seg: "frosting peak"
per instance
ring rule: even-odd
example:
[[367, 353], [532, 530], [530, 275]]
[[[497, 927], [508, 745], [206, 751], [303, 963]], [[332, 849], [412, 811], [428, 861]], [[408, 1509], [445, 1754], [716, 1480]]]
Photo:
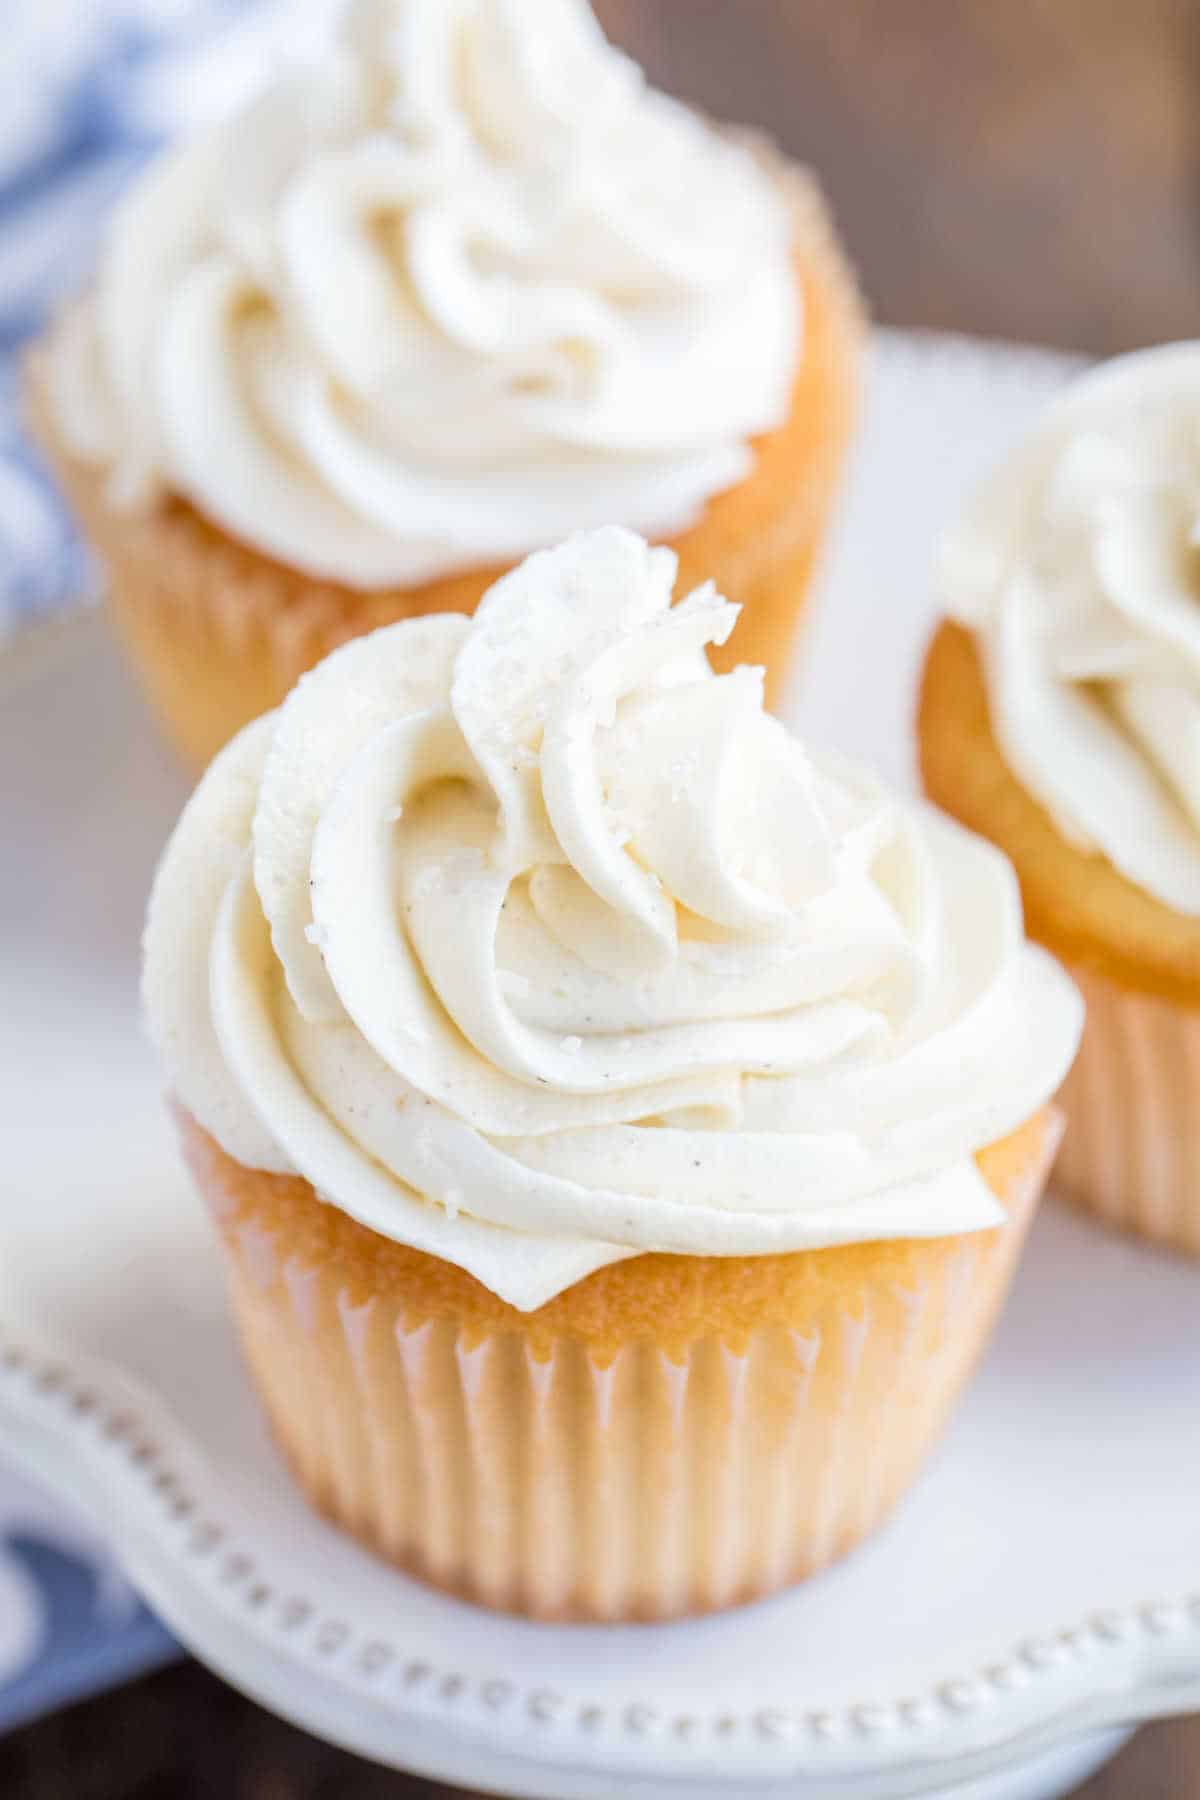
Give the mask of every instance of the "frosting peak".
[[157, 876], [147, 924], [145, 990], [149, 1021], [178, 1097], [232, 1156], [257, 1167], [299, 1169], [326, 1198], [376, 1230], [463, 1265], [514, 1305], [531, 1308], [607, 1261], [643, 1250], [742, 1254], [983, 1228], [1001, 1217], [971, 1153], [1020, 1122], [1052, 1093], [1075, 1051], [1080, 1005], [1064, 975], [1024, 942], [1013, 872], [999, 854], [928, 812], [891, 801], [867, 775], [809, 756], [762, 707], [758, 671], [714, 676], [703, 651], [727, 635], [737, 611], [706, 587], [672, 608], [675, 556], [613, 527], [534, 555], [492, 587], [474, 618], [435, 616], [390, 627], [339, 649], [215, 760], [185, 811]]
[[1183, 343], [1119, 358], [1076, 382], [1052, 405], [1038, 430], [982, 491], [942, 547], [941, 586], [948, 611], [979, 634], [996, 737], [1012, 769], [1072, 842], [1103, 854], [1123, 875], [1180, 913], [1200, 917], [1200, 343]]
[[170, 487], [239, 538], [294, 566], [362, 588], [417, 582], [454, 569], [508, 558], [610, 518], [661, 536], [687, 525], [709, 497], [747, 474], [750, 438], [786, 417], [796, 353], [798, 303], [786, 202], [750, 154], [644, 83], [639, 70], [606, 42], [584, 0], [355, 0], [325, 61], [278, 78], [248, 109], [158, 162], [118, 213], [94, 297], [64, 330], [52, 371], [63, 427], [77, 454], [112, 465], [114, 493], [130, 501]]

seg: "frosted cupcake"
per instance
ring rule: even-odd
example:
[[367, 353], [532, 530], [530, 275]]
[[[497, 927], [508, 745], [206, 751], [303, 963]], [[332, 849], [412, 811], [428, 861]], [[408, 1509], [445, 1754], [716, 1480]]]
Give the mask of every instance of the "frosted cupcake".
[[113, 613], [166, 728], [189, 757], [201, 762], [339, 642], [403, 617], [470, 609], [505, 566], [574, 530], [616, 521], [676, 547], [685, 588], [711, 575], [746, 609], [735, 654], [781, 675], [850, 429], [861, 329], [858, 302], [812, 178], [765, 147], [749, 147], [646, 86], [638, 69], [606, 43], [583, 0], [355, 0], [332, 53], [316, 68], [285, 74], [241, 114], [157, 163], [119, 211], [91, 294], [56, 326], [31, 369], [36, 426], [108, 572]]
[[1065, 1191], [1106, 1218], [1158, 1241], [1200, 1252], [1200, 525], [1200, 343], [1168, 346], [1118, 359], [1075, 383], [1052, 405], [1037, 430], [984, 489], [945, 544], [941, 587], [949, 614], [928, 656], [920, 710], [921, 760], [931, 797], [1008, 852], [1020, 878], [1030, 933], [1071, 965], [1088, 1001], [1088, 1021], [1080, 1056], [1063, 1094], [1071, 1126], [1057, 1178]]
[[402, 1567], [487, 1604], [549, 1617], [667, 1617], [744, 1601], [819, 1570], [880, 1523], [913, 1477], [989, 1333], [1058, 1140], [1052, 1097], [1075, 1052], [1081, 1004], [1056, 963], [1024, 942], [1016, 883], [1003, 856], [932, 813], [888, 798], [866, 774], [807, 754], [762, 707], [761, 671], [713, 674], [704, 651], [729, 642], [737, 610], [705, 586], [672, 608], [675, 556], [613, 527], [534, 555], [491, 588], [477, 612], [401, 623], [339, 649], [220, 754], [186, 809], [159, 871], [148, 915], [144, 994], [194, 1171], [219, 1223], [242, 1343], [278, 1438], [314, 1504]]

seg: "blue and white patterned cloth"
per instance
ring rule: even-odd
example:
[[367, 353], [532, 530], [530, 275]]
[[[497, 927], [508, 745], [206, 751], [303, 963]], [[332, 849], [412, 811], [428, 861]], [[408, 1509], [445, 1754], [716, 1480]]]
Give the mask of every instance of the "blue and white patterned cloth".
[[0, 74], [0, 634], [9, 626], [84, 595], [91, 585], [88, 560], [51, 482], [22, 431], [18, 387], [19, 351], [57, 302], [87, 278], [110, 205], [141, 162], [171, 131], [191, 128], [232, 105], [256, 85], [264, 67], [280, 54], [300, 55], [321, 43], [336, 0], [41, 0], [6, 6]]
[[[141, 162], [172, 130], [194, 126], [251, 90], [267, 62], [314, 47], [326, 29], [334, 0], [37, 0], [15, 0], [3, 9], [4, 51], [0, 61], [0, 631], [80, 599], [91, 585], [87, 558], [53, 486], [22, 430], [18, 391], [19, 352], [59, 299], [81, 284], [92, 264], [108, 207]], [[168, 1634], [139, 1602], [98, 1537], [5, 1468], [0, 1443], [0, 1732], [178, 1654]]]
[[14, 1729], [43, 1713], [130, 1678], [179, 1654], [175, 1643], [135, 1595], [97, 1535], [21, 1479], [0, 1466], [0, 1732]]

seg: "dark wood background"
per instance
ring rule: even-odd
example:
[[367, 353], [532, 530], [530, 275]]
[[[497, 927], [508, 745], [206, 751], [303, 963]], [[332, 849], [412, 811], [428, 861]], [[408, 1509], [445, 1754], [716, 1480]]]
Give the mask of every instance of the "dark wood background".
[[1200, 284], [1200, 9], [1189, 0], [593, 0], [611, 36], [635, 53], [655, 80], [718, 115], [759, 124], [821, 173], [878, 318], [888, 323], [969, 331], [1103, 353], [1197, 332]]
[[[720, 115], [763, 126], [823, 174], [876, 316], [884, 322], [1035, 340], [1103, 353], [1198, 331], [1200, 320], [1200, 10], [1188, 0], [595, 0], [604, 25], [662, 84]], [[190, 1663], [45, 1721], [0, 1744], [0, 1795], [19, 1800], [445, 1800], [452, 1790], [375, 1769], [275, 1721]], [[1114, 1764], [1083, 1791], [1088, 1800], [1200, 1800], [1200, 1719], [1146, 1728]]]

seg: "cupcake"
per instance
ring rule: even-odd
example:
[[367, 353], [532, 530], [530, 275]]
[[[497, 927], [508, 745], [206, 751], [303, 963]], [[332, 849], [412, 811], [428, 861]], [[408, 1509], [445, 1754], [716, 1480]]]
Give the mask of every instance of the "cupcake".
[[1016, 865], [1030, 934], [1069, 964], [1086, 997], [1088, 1026], [1063, 1098], [1071, 1124], [1057, 1178], [1065, 1193], [1111, 1222], [1165, 1244], [1200, 1254], [1200, 519], [1200, 344], [1180, 344], [1122, 357], [1079, 379], [1054, 402], [1035, 432], [982, 491], [944, 543], [940, 590], [948, 613], [927, 658], [920, 704], [920, 755], [926, 789], [941, 806], [1000, 846]]
[[505, 567], [576, 530], [617, 522], [675, 546], [684, 590], [711, 576], [745, 609], [732, 659], [764, 663], [775, 692], [826, 519], [852, 418], [862, 326], [855, 291], [812, 178], [768, 147], [715, 127], [646, 85], [636, 66], [606, 43], [584, 0], [356, 0], [321, 65], [282, 76], [243, 112], [156, 163], [118, 212], [94, 285], [33, 354], [30, 385], [34, 425], [107, 572], [112, 613], [163, 724], [187, 757], [199, 764], [340, 642], [415, 614], [470, 611]]
[[737, 1603], [813, 1574], [883, 1520], [918, 1468], [989, 1333], [1058, 1140], [1052, 1097], [1076, 1049], [1081, 1004], [1058, 965], [1023, 940], [1017, 883], [1001, 854], [929, 811], [893, 800], [860, 770], [807, 754], [763, 708], [761, 670], [714, 674], [704, 652], [729, 642], [737, 611], [706, 584], [673, 607], [675, 554], [611, 527], [534, 554], [491, 588], [476, 613], [402, 622], [339, 648], [212, 762], [164, 854], [148, 912], [144, 996], [193, 1169], [218, 1226], [244, 1353], [278, 1440], [314, 1506], [402, 1568], [490, 1606], [561, 1619], [665, 1618]]

